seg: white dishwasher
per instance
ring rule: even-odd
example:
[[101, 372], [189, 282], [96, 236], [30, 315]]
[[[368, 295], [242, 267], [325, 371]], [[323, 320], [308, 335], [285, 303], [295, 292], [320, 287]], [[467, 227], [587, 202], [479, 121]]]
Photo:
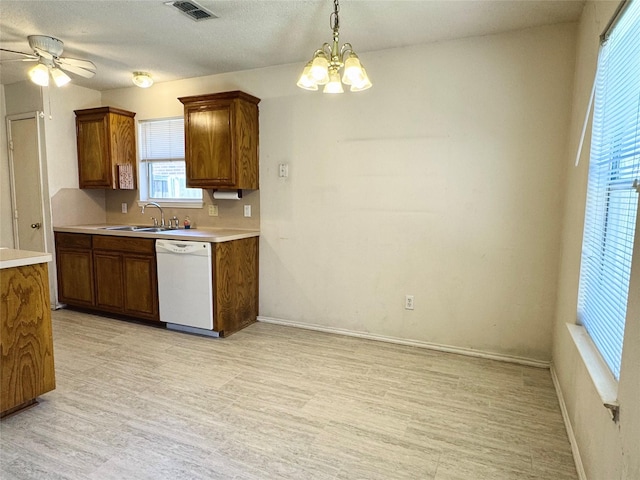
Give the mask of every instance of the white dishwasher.
[[160, 321], [166, 322], [167, 328], [217, 337], [218, 333], [213, 331], [212, 257], [211, 243], [200, 242], [157, 239], [156, 244], [159, 308]]

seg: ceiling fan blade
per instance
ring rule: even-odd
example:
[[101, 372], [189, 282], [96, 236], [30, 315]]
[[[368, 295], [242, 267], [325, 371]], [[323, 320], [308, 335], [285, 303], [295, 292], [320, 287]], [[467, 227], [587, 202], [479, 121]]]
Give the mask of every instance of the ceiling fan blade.
[[16, 59], [19, 60], [25, 60], [23, 61], [32, 60], [37, 60], [39, 56], [35, 55], [11, 50], [7, 49], [0, 48], [0, 52], [1, 51], [20, 55], [27, 58], [23, 59]]
[[0, 60], [0, 63], [5, 64], [3, 63], [22, 62], [32, 62], [37, 61], [37, 58], [24, 58], [20, 59], [4, 59]]
[[[96, 73], [94, 69], [89, 70], [85, 68], [73, 65], [66, 65], [59, 61], [58, 66], [61, 70], [70, 72], [86, 78], [92, 78]], [[95, 64], [94, 67], [95, 69]]]
[[88, 70], [93, 70], [95, 73], [96, 66], [93, 62], [86, 60], [79, 59], [67, 57], [61, 57], [56, 60], [60, 65], [66, 66], [70, 66], [82, 68]]

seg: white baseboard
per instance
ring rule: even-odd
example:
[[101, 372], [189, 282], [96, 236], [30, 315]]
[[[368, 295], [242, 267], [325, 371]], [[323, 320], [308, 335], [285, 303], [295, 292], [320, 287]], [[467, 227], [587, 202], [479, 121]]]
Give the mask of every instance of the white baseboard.
[[256, 319], [261, 322], [293, 327], [361, 338], [371, 340], [423, 348], [439, 351], [512, 363], [542, 368], [550, 368], [550, 362], [522, 357], [501, 354], [439, 344], [414, 340], [398, 338], [375, 334], [319, 325], [315, 324], [310, 324], [288, 320], [271, 317], [259, 316]]
[[574, 460], [579, 480], [587, 480], [587, 478], [581, 458], [577, 442], [569, 417], [568, 412], [557, 375], [554, 367], [552, 363], [550, 370], [552, 379], [560, 405], [561, 411], [568, 437], [570, 442]]

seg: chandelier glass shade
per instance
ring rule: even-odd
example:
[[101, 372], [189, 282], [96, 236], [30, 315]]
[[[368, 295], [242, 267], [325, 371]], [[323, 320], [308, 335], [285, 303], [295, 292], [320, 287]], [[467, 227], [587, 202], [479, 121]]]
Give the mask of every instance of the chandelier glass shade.
[[[325, 42], [321, 48], [315, 51], [313, 57], [305, 66], [297, 83], [299, 87], [308, 90], [317, 90], [320, 85], [324, 86], [323, 93], [344, 93], [343, 84], [349, 86], [353, 92], [365, 90], [373, 86], [350, 43], [339, 46], [339, 5], [338, 0], [334, 0], [334, 10], [330, 17], [330, 23], [333, 33], [333, 40], [331, 44]], [[339, 75], [342, 69], [342, 77]]]

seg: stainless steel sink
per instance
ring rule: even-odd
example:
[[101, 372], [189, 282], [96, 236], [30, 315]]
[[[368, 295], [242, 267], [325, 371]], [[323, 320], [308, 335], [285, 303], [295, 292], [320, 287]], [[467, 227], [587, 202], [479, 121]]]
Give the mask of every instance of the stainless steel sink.
[[102, 227], [100, 228], [106, 230], [123, 231], [135, 231], [140, 229], [139, 227], [133, 226], [111, 226], [109, 227]]
[[176, 230], [168, 227], [144, 227], [136, 230], [137, 231], [149, 232], [153, 232], [157, 233], [158, 232], [162, 232], [170, 230]]
[[169, 230], [174, 230], [168, 227], [152, 226], [110, 226], [108, 227], [101, 227], [101, 229], [113, 231], [122, 231], [145, 232], [149, 232], [153, 233], [162, 232]]

